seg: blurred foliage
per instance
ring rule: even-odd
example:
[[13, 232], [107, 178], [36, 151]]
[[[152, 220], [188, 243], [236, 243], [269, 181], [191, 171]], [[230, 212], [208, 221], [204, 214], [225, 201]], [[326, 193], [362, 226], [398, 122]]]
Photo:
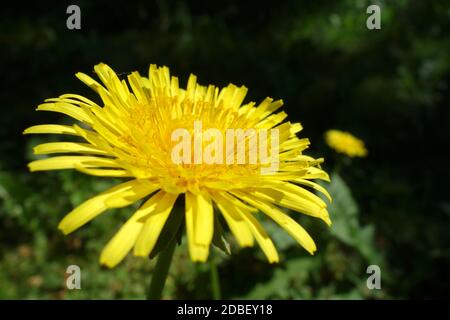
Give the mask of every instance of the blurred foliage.
[[[425, 1], [367, 1], [363, 0], [313, 1], [280, 0], [273, 8], [247, 1], [235, 2], [139, 1], [121, 4], [102, 1], [80, 1], [83, 29], [73, 32], [66, 28], [66, 7], [73, 3], [42, 1], [25, 5], [12, 3], [3, 6], [0, 16], [0, 62], [4, 77], [1, 93], [0, 146], [0, 298], [74, 299], [79, 298], [143, 298], [154, 262], [129, 257], [114, 270], [103, 269], [97, 264], [101, 250], [134, 208], [109, 211], [71, 236], [63, 237], [56, 228], [59, 220], [77, 204], [116, 183], [68, 171], [29, 174], [25, 164], [34, 157], [31, 153], [32, 146], [56, 137], [22, 137], [21, 130], [33, 124], [68, 121], [55, 114], [33, 112], [34, 107], [47, 98], [70, 92], [98, 99], [72, 75], [80, 70], [92, 75], [92, 66], [101, 61], [108, 63], [123, 76], [134, 70], [145, 71], [149, 63], [166, 64], [185, 83], [190, 72], [197, 74], [200, 82], [224, 85], [230, 82], [250, 87], [248, 100], [260, 100], [267, 96], [283, 99], [291, 121], [301, 121], [305, 128], [301, 135], [312, 140], [311, 154], [326, 157], [325, 169], [332, 171], [341, 160], [325, 147], [322, 134], [330, 128], [348, 130], [365, 140], [370, 156], [344, 165], [327, 186], [334, 197], [330, 210], [334, 224], [331, 229], [314, 219], [293, 213], [318, 242], [318, 252], [311, 257], [285, 233], [266, 219], [262, 219], [281, 251], [282, 262], [275, 266], [267, 264], [258, 248], [239, 250], [231, 239], [232, 257], [217, 250], [214, 256], [219, 266], [223, 296], [227, 298], [315, 298], [332, 299], [421, 298], [448, 297], [449, 233], [450, 202], [447, 193], [449, 155], [444, 150], [449, 140], [450, 4], [447, 0]], [[166, 298], [211, 298], [208, 266], [190, 263], [184, 243], [177, 250], [165, 293]], [[65, 290], [65, 270], [70, 263], [80, 265], [82, 272], [82, 290]], [[382, 12], [382, 30], [366, 30], [367, 6], [373, 3], [380, 4]], [[382, 290], [367, 290], [366, 267], [377, 263], [382, 269]]]

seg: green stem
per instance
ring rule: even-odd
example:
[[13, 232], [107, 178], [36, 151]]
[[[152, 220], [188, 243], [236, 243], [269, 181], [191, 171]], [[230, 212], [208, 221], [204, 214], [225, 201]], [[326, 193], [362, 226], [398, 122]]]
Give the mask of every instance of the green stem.
[[167, 247], [158, 254], [156, 265], [154, 269], [150, 285], [147, 294], [147, 300], [157, 300], [161, 299], [163, 290], [171, 263], [175, 247], [177, 242], [175, 237], [168, 245]]
[[220, 300], [221, 298], [221, 292], [219, 279], [217, 265], [214, 256], [211, 256], [210, 261], [210, 267], [211, 279], [213, 298], [215, 300]]

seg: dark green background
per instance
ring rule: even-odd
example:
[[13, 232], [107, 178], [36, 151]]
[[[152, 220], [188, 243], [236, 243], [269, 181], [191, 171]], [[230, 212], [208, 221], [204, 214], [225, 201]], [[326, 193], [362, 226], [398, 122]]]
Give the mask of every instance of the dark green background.
[[[353, 161], [340, 171], [359, 206], [360, 226], [374, 226], [374, 250], [382, 255], [387, 276], [383, 280], [382, 295], [372, 294], [361, 289], [351, 295], [355, 282], [364, 285], [366, 261], [351, 247], [328, 235], [326, 227], [310, 227], [312, 235], [319, 240], [319, 254], [309, 260], [302, 249], [286, 248], [287, 260], [302, 256], [298, 265], [282, 265], [277, 269], [264, 263], [257, 250], [246, 250], [228, 258], [219, 257], [224, 297], [252, 297], [251, 292], [262, 298], [426, 298], [448, 297], [450, 203], [448, 195], [449, 157], [450, 1], [285, 1], [279, 0], [271, 8], [259, 2], [235, 1], [141, 1], [118, 3], [107, 1], [76, 1], [82, 11], [82, 30], [66, 29], [68, 2], [41, 1], [34, 3], [3, 4], [0, 16], [0, 61], [2, 81], [0, 99], [0, 298], [141, 298], [152, 267], [131, 257], [114, 271], [99, 269], [97, 260], [100, 250], [130, 211], [110, 213], [66, 239], [56, 229], [57, 221], [76, 204], [107, 187], [110, 183], [76, 173], [27, 173], [26, 163], [32, 158], [31, 147], [40, 141], [48, 141], [54, 137], [25, 137], [20, 134], [29, 125], [67, 120], [54, 114], [35, 112], [33, 108], [47, 98], [70, 92], [83, 94], [99, 100], [73, 76], [78, 70], [92, 75], [94, 64], [105, 62], [123, 76], [136, 69], [145, 74], [150, 63], [165, 65], [185, 84], [189, 73], [195, 73], [202, 84], [243, 84], [249, 88], [248, 101], [259, 101], [267, 96], [283, 99], [290, 118], [304, 124], [302, 135], [312, 140], [311, 154], [326, 156], [325, 169], [332, 171], [336, 157], [324, 144], [323, 133], [332, 128], [348, 130], [364, 140], [369, 151], [369, 157]], [[211, 296], [204, 284], [208, 274], [206, 266], [193, 266], [181, 252], [169, 283], [167, 298], [199, 298]], [[63, 287], [64, 269], [70, 263], [79, 264], [87, 273], [83, 293], [66, 292]], [[366, 29], [366, 7], [373, 3], [381, 4], [382, 30]], [[301, 269], [309, 270], [304, 276]]]

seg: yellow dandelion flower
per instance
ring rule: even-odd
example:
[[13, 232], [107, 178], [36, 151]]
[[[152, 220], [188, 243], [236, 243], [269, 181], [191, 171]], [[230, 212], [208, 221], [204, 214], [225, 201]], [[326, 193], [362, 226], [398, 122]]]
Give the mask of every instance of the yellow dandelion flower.
[[337, 152], [345, 154], [351, 157], [363, 157], [367, 156], [368, 152], [365, 146], [363, 141], [357, 138], [350, 133], [338, 130], [328, 130], [325, 134], [326, 143], [333, 149]]
[[[148, 256], [152, 251], [171, 213], [177, 198], [183, 197], [186, 201], [184, 218], [189, 252], [192, 261], [206, 262], [214, 234], [215, 218], [221, 214], [240, 246], [247, 247], [257, 242], [270, 262], [277, 262], [279, 258], [275, 246], [257, 218], [258, 212], [262, 212], [281, 226], [311, 254], [316, 250], [316, 245], [308, 233], [292, 218], [281, 209], [282, 207], [316, 217], [331, 225], [325, 202], [308, 189], [315, 189], [330, 197], [326, 190], [311, 180], [318, 179], [329, 181], [329, 177], [318, 165], [323, 161], [303, 154], [310, 144], [307, 138], [300, 139], [295, 135], [303, 129], [299, 123], [283, 122], [287, 116], [284, 112], [273, 113], [282, 106], [282, 102], [267, 98], [256, 106], [253, 102], [242, 104], [248, 89], [231, 84], [221, 89], [210, 85], [206, 87], [198, 84], [194, 75], [190, 75], [186, 89], [179, 88], [178, 77], [171, 76], [167, 67], [150, 66], [148, 78], [135, 71], [128, 75], [128, 81], [120, 80], [111, 68], [102, 63], [93, 68], [103, 85], [84, 73], [76, 73], [77, 78], [94, 90], [101, 98], [101, 105], [79, 95], [66, 94], [45, 101], [36, 110], [63, 113], [79, 122], [72, 125], [46, 124], [33, 126], [25, 130], [23, 134], [60, 134], [78, 137], [79, 142], [52, 142], [40, 144], [34, 148], [35, 154], [64, 154], [33, 161], [28, 165], [31, 171], [74, 169], [92, 176], [126, 178], [126, 181], [84, 202], [65, 216], [58, 227], [65, 234], [69, 234], [109, 209], [125, 207], [143, 199], [143, 204], [124, 224], [101, 252], [100, 263], [113, 268], [132, 250], [136, 256]], [[275, 129], [278, 134], [272, 136], [258, 145], [259, 152], [266, 147], [274, 162], [257, 159], [242, 161], [234, 150], [249, 152], [249, 159], [256, 146], [251, 144], [253, 138], [266, 131]], [[221, 134], [227, 137], [230, 129], [246, 133], [226, 146], [210, 142], [213, 135], [218, 142]], [[225, 149], [226, 160], [222, 161], [217, 155]], [[199, 126], [207, 130], [198, 136]], [[183, 147], [194, 146], [194, 153]]]

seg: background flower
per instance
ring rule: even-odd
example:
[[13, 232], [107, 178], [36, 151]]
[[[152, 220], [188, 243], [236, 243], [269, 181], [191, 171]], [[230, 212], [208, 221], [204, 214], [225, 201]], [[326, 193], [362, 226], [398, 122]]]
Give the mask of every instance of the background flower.
[[342, 153], [350, 157], [365, 157], [368, 153], [363, 141], [357, 138], [350, 133], [338, 130], [328, 130], [325, 134], [325, 138], [328, 145], [338, 153]]

